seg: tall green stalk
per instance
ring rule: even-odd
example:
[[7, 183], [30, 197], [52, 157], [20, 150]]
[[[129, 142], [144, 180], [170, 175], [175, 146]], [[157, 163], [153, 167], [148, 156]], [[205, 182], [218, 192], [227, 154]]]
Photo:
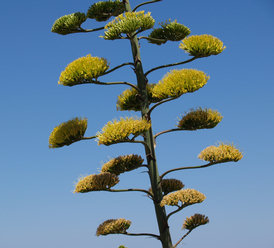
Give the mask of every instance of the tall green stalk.
[[[143, 135], [146, 146], [145, 150], [149, 172], [151, 187], [153, 193], [154, 199], [154, 204], [158, 225], [160, 236], [160, 240], [162, 243], [163, 248], [171, 248], [173, 247], [170, 234], [165, 208], [160, 206], [160, 203], [162, 199], [162, 191], [160, 181], [161, 180], [158, 171], [154, 146], [154, 141], [152, 129], [152, 125], [151, 128], [147, 131]], [[141, 105], [141, 109], [142, 117], [151, 122], [149, 114], [148, 116], [149, 108], [149, 104], [147, 90], [146, 86], [147, 82], [146, 76], [144, 74], [141, 59], [139, 45], [136, 35], [130, 40], [134, 62], [135, 73], [137, 78], [138, 88], [140, 89]], [[129, 0], [124, 0], [126, 11], [130, 12], [131, 8]]]

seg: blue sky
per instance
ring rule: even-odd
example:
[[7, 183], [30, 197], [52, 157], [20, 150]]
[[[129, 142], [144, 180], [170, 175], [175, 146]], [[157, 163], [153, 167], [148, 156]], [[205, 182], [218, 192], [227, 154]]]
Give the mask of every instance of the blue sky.
[[[1, 85], [0, 98], [1, 110], [0, 169], [1, 196], [0, 209], [0, 247], [6, 248], [109, 247], [117, 247], [122, 244], [129, 248], [150, 247], [160, 247], [157, 241], [149, 238], [127, 237], [116, 235], [97, 238], [95, 234], [97, 226], [106, 219], [123, 217], [132, 221], [131, 232], [158, 232], [151, 201], [139, 193], [92, 193], [77, 195], [72, 193], [74, 184], [80, 176], [97, 173], [103, 162], [120, 155], [133, 153], [144, 154], [142, 147], [136, 144], [129, 145], [121, 144], [108, 147], [99, 146], [93, 141], [83, 141], [64, 148], [48, 149], [48, 137], [55, 126], [74, 117], [87, 117], [89, 121], [87, 135], [92, 136], [110, 120], [135, 113], [116, 111], [116, 97], [127, 87], [87, 85], [72, 87], [57, 86], [60, 73], [68, 63], [87, 54], [107, 58], [111, 67], [132, 60], [128, 41], [106, 41], [98, 37], [103, 32], [62, 36], [50, 32], [51, 26], [60, 16], [79, 11], [84, 13], [94, 1], [7, 1], [2, 3], [1, 24]], [[177, 166], [203, 164], [197, 157], [201, 150], [220, 141], [233, 142], [243, 151], [244, 157], [239, 163], [229, 163], [201, 170], [174, 173], [170, 176], [182, 180], [187, 188], [195, 188], [208, 196], [204, 203], [190, 207], [171, 218], [171, 230], [174, 243], [183, 235], [181, 228], [184, 218], [197, 212], [208, 215], [211, 223], [194, 231], [184, 242], [184, 247], [224, 248], [233, 247], [241, 248], [274, 247], [274, 241], [272, 232], [274, 219], [273, 180], [274, 165], [272, 157], [274, 146], [273, 127], [274, 123], [273, 100], [274, 80], [273, 71], [274, 49], [274, 4], [272, 0], [219, 1], [215, 0], [201, 1], [165, 0], [159, 3], [144, 7], [159, 22], [172, 18], [189, 27], [193, 34], [211, 34], [221, 39], [227, 48], [222, 54], [201, 59], [186, 65], [185, 68], [194, 68], [205, 71], [211, 78], [206, 86], [193, 94], [188, 94], [175, 101], [160, 106], [153, 114], [153, 128], [156, 132], [174, 127], [180, 115], [192, 108], [201, 106], [216, 109], [224, 116], [223, 121], [214, 129], [186, 133], [178, 132], [160, 137], [156, 149], [160, 173]], [[143, 40], [141, 44], [141, 54], [145, 70], [159, 65], [187, 60], [188, 55], [178, 48], [179, 42], [158, 46], [150, 44]], [[134, 187], [148, 188], [148, 177], [140, 169], [121, 176], [117, 188]], [[135, 83], [135, 78], [130, 68], [123, 68], [110, 75], [104, 76], [104, 81], [126, 80]], [[151, 83], [158, 82], [169, 69], [163, 69], [150, 74], [149, 79]], [[97, 27], [102, 25], [90, 20], [85, 23], [85, 27]]]

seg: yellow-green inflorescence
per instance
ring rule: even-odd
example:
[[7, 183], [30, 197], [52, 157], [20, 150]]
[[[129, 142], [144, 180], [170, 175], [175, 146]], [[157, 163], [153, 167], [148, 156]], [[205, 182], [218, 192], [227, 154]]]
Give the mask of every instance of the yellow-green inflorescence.
[[[133, 88], [125, 90], [120, 96], [119, 94], [117, 104], [117, 109], [122, 111], [127, 110], [140, 111], [141, 109], [141, 100], [139, 92], [134, 88]], [[147, 88], [148, 98], [149, 103], [156, 103], [160, 101], [160, 99], [156, 97], [153, 97], [153, 89], [156, 84], [147, 84]]]
[[183, 229], [192, 230], [201, 225], [204, 225], [208, 223], [209, 221], [208, 217], [204, 215], [200, 214], [194, 214], [193, 216], [185, 218], [187, 219], [185, 220], [183, 225]]
[[199, 159], [210, 162], [214, 163], [215, 162], [227, 162], [232, 161], [236, 162], [242, 159], [243, 155], [234, 145], [228, 144], [224, 144], [222, 143], [217, 146], [210, 146], [204, 149], [198, 156]]
[[121, 38], [123, 34], [127, 35], [131, 35], [136, 32], [140, 32], [145, 30], [150, 29], [154, 26], [155, 20], [150, 16], [150, 12], [149, 12], [145, 14], [143, 10], [138, 12], [127, 12], [118, 16], [112, 21], [108, 23], [105, 27], [106, 30], [104, 34], [103, 38], [107, 40], [112, 40]]
[[99, 76], [102, 76], [109, 67], [107, 62], [106, 59], [97, 57], [92, 57], [91, 55], [87, 55], [87, 56], [79, 58], [69, 64], [61, 74], [59, 80], [58, 84], [61, 84], [65, 86], [72, 86], [85, 83], [91, 83], [95, 80], [96, 81]]
[[141, 156], [133, 154], [129, 154], [131, 155], [126, 155], [117, 157], [112, 159], [106, 163], [102, 166], [101, 172], [109, 172], [118, 175], [122, 173], [136, 169], [143, 166], [143, 163], [144, 161]]
[[104, 172], [104, 173], [90, 175], [82, 178], [80, 178], [75, 187], [74, 193], [84, 193], [94, 191], [98, 191], [105, 190], [109, 189], [114, 186], [119, 182], [119, 179], [117, 175], [108, 172]]
[[85, 14], [84, 13], [76, 12], [78, 13], [74, 13], [67, 15], [63, 16], [56, 20], [53, 25], [51, 30], [52, 32], [64, 35], [81, 31], [80, 27], [82, 23], [86, 21], [87, 18]]
[[223, 118], [219, 112], [214, 110], [198, 108], [198, 109], [190, 111], [185, 115], [182, 118], [179, 122], [177, 126], [181, 129], [186, 130], [190, 130], [205, 129], [214, 128], [222, 119]]
[[105, 145], [109, 145], [121, 142], [125, 142], [130, 141], [129, 135], [137, 136], [141, 134], [149, 129], [151, 125], [150, 122], [147, 121], [143, 119], [136, 119], [132, 117], [125, 117], [127, 118], [122, 118], [119, 120], [115, 120], [111, 122], [108, 122], [102, 129], [102, 131], [97, 134], [98, 143], [99, 145], [103, 144]]
[[54, 128], [54, 129], [50, 135], [49, 140], [49, 147], [52, 148], [56, 148], [71, 144], [82, 139], [84, 136], [85, 132], [87, 128], [87, 119], [75, 118], [73, 119], [68, 121], [61, 124]]
[[205, 34], [203, 35], [196, 35], [190, 36], [182, 40], [182, 42], [179, 47], [184, 50], [191, 55], [197, 57], [206, 57], [212, 55], [217, 55], [221, 53], [226, 47], [224, 46], [222, 41], [211, 35]]
[[91, 5], [89, 9], [88, 8], [87, 17], [93, 19], [94, 19], [97, 21], [105, 21], [109, 19], [110, 17], [119, 15], [125, 11], [124, 3], [118, 0], [113, 1], [111, 0], [107, 1], [100, 1]]
[[181, 190], [174, 192], [171, 193], [163, 197], [163, 198], [160, 204], [162, 207], [166, 205], [172, 206], [177, 205], [178, 205], [180, 201], [182, 207], [185, 207], [194, 204], [203, 202], [205, 199], [206, 198], [205, 195], [194, 189], [181, 189]]
[[153, 43], [159, 45], [166, 43], [166, 41], [179, 41], [183, 39], [190, 34], [190, 29], [183, 25], [177, 22], [177, 20], [176, 20], [172, 22], [170, 20], [165, 23], [161, 23], [161, 28], [157, 28], [152, 31], [149, 36], [150, 40], [148, 39], [150, 43]]
[[163, 99], [174, 98], [180, 97], [183, 94], [193, 92], [199, 89], [204, 86], [207, 82], [209, 78], [204, 72], [193, 69], [183, 69], [179, 70], [173, 70], [165, 75], [163, 79], [157, 84], [155, 86], [153, 89], [153, 97], [163, 100]]
[[119, 219], [110, 219], [105, 221], [101, 224], [99, 226], [97, 229], [96, 235], [98, 236], [102, 235], [115, 234], [121, 234], [126, 233], [126, 230], [130, 227], [131, 223], [131, 221], [121, 218]]

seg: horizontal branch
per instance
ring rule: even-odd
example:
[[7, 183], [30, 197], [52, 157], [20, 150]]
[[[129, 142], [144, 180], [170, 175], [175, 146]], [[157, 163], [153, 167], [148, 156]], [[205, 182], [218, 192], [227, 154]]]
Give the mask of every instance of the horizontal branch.
[[136, 11], [138, 8], [144, 5], [157, 2], [162, 1], [163, 0], [153, 0], [151, 1], [145, 2], [138, 5], [132, 10], [132, 12]]
[[160, 240], [160, 236], [155, 234], [147, 233], [130, 233], [126, 232], [124, 233], [120, 233], [122, 234], [130, 236], [150, 236], [155, 238], [159, 240]]
[[93, 32], [97, 31], [105, 29], [103, 28], [105, 27], [101, 27], [93, 29], [83, 29], [82, 27], [78, 27], [80, 28], [79, 32], [84, 32], [85, 33], [89, 32]]
[[107, 71], [102, 75], [104, 75], [108, 74], [122, 67], [127, 65], [131, 65], [134, 66], [134, 63], [130, 62], [126, 63], [124, 63], [113, 68]]
[[163, 131], [160, 132], [155, 135], [154, 138], [155, 139], [160, 135], [167, 133], [177, 131], [181, 131], [185, 129], [175, 128], [173, 129], [171, 129]]
[[136, 85], [126, 82], [108, 82], [108, 83], [97, 81], [92, 81], [91, 83], [97, 84], [100, 85], [121, 85], [121, 84], [130, 86], [134, 88], [138, 91], [139, 91], [139, 89]]
[[176, 248], [181, 241], [187, 236], [189, 235], [192, 230], [189, 230], [177, 243], [172, 247], [175, 248]]
[[198, 58], [199, 57], [192, 57], [191, 59], [181, 62], [169, 64], [160, 66], [153, 68], [145, 73], [145, 77], [146, 76], [150, 73], [156, 70], [169, 67], [175, 66], [183, 64], [188, 63]]
[[151, 196], [152, 197], [154, 196], [148, 191], [143, 189], [139, 189], [132, 188], [128, 189], [108, 189], [103, 191], [116, 192], [133, 192], [131, 191], [141, 192], [145, 193]]
[[209, 167], [216, 164], [230, 162], [228, 161], [224, 161], [222, 162], [211, 162], [207, 164], [199, 166], [195, 166], [183, 167], [175, 168], [167, 171], [160, 176], [161, 179], [168, 174], [175, 171], [182, 170], [193, 169], [197, 169]]
[[137, 39], [139, 40], [142, 39], [146, 39], [150, 41], [161, 42], [161, 43], [165, 43], [169, 40], [164, 39], [160, 39], [143, 36], [141, 36]]
[[166, 102], [170, 102], [169, 101], [177, 99], [177, 97], [173, 97], [173, 98], [166, 99], [159, 102], [152, 106], [148, 112], [148, 116], [150, 116], [152, 111], [157, 107], [162, 104]]
[[83, 137], [82, 140], [88, 140], [96, 138], [98, 136], [93, 136], [89, 137]]

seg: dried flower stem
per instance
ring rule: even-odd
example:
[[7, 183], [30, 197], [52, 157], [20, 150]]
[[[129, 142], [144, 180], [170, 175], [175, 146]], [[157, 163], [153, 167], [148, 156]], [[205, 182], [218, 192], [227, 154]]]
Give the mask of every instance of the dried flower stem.
[[84, 33], [97, 31], [105, 29], [103, 28], [105, 27], [101, 27], [93, 29], [83, 29], [81, 26], [79, 31], [75, 31], [75, 33], [79, 33], [77, 32], [82, 33], [80, 32]]
[[175, 248], [176, 248], [179, 243], [187, 236], [189, 235], [192, 230], [189, 230], [177, 243], [172, 247]]
[[183, 64], [188, 63], [198, 58], [196, 57], [192, 57], [191, 59], [181, 62], [170, 64], [160, 66], [153, 68], [145, 73], [144, 75], [146, 76], [150, 73], [156, 70], [168, 67], [179, 65]]

